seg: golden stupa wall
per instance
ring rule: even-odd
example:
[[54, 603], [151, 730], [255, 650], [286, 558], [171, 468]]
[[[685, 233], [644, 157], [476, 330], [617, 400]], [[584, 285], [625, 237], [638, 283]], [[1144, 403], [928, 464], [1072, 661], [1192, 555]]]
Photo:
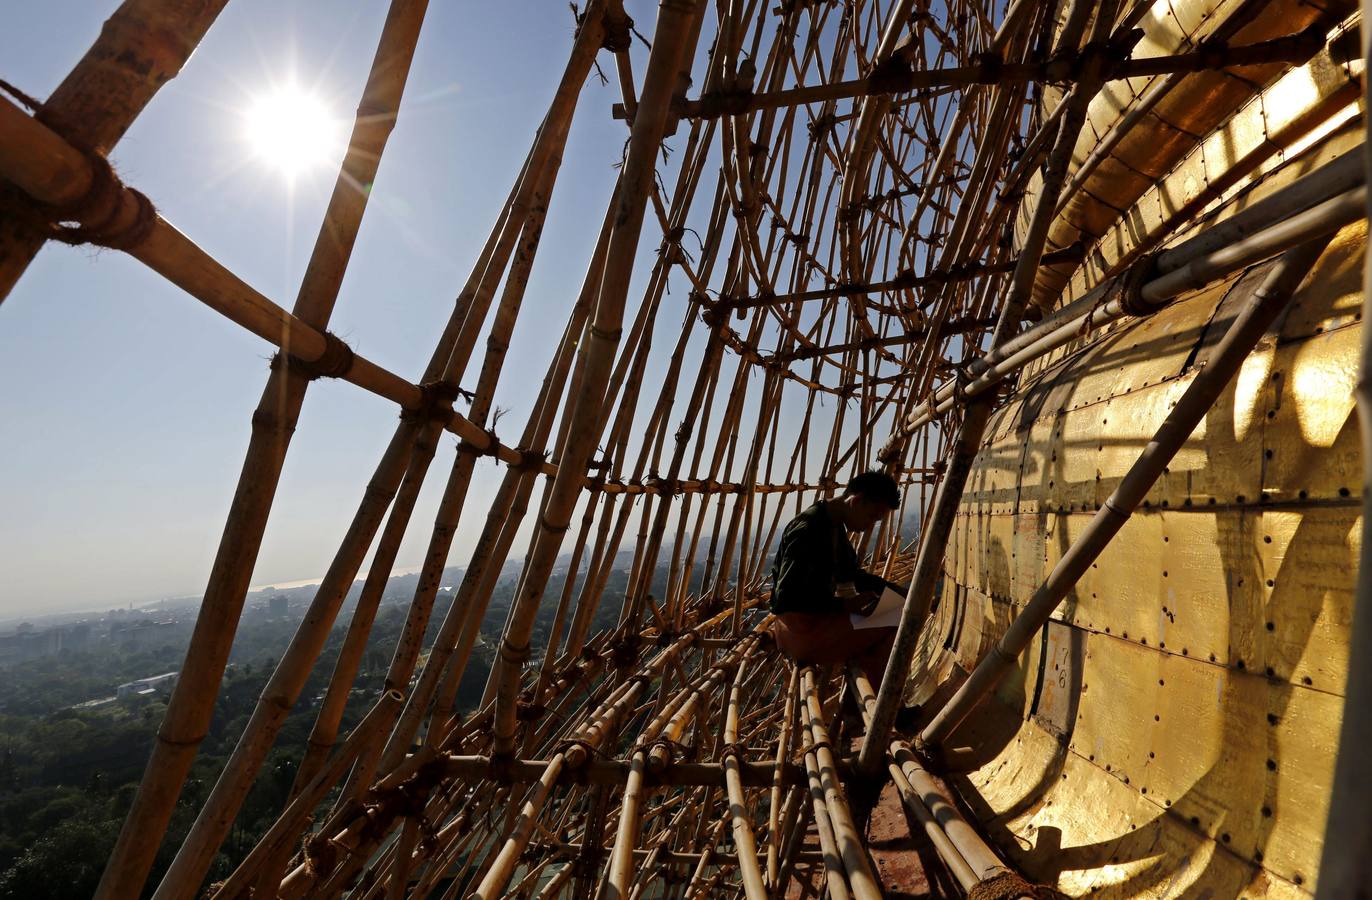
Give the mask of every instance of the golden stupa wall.
[[[1356, 21], [1347, 38], [1286, 72], [1279, 64], [1190, 73], [1132, 128], [1069, 199], [1049, 231], [1047, 250], [1062, 249], [1082, 239], [1092, 251], [1084, 266], [1047, 266], [1039, 271], [1034, 302], [1046, 307], [1071, 300], [1130, 261], [1136, 249], [1186, 226], [1208, 204], [1239, 186], [1255, 171], [1283, 164], [1310, 136], [1356, 100], [1362, 66], [1356, 50]], [[1158, 0], [1137, 24], [1143, 35], [1133, 54], [1141, 58], [1191, 51], [1222, 34], [1235, 46], [1279, 37], [1309, 25], [1326, 10], [1300, 0], [1269, 0], [1257, 16], [1250, 0]], [[1078, 168], [1162, 75], [1107, 82], [1089, 105], [1085, 123], [1074, 150], [1071, 170]], [[1022, 237], [1033, 205], [1023, 204], [1017, 230]], [[1352, 11], [1352, 5], [1336, 0], [1328, 9]], [[1037, 174], [1027, 188], [1032, 195], [1041, 189]]]
[[[1077, 896], [1310, 896], [1315, 886], [1341, 719], [1359, 534], [1361, 466], [1353, 392], [1361, 335], [1361, 278], [1367, 227], [1361, 222], [1337, 235], [1291, 304], [1126, 526], [1059, 609], [1014, 672], [947, 743], [947, 757], [988, 833], [1027, 874]], [[911, 699], [938, 704], [990, 648], [1129, 468], [1268, 267], [1261, 265], [1187, 297], [1147, 320], [1130, 320], [1067, 347], [1027, 371], [1016, 394], [995, 414], [972, 473], [949, 548], [943, 594], [919, 650]], [[1358, 146], [1356, 71], [1325, 56], [1279, 80], [1203, 139], [1114, 223], [1099, 249], [1116, 260], [1159, 227], [1185, 238]], [[1305, 116], [1299, 135], [1251, 165], [1242, 142], [1254, 122], [1293, 121]], [[1090, 286], [1112, 265], [1099, 255], [1078, 273], [1060, 303]], [[1245, 169], [1225, 183], [1215, 148], [1229, 134], [1229, 165]], [[1207, 210], [1185, 208], [1209, 184], [1213, 189]]]

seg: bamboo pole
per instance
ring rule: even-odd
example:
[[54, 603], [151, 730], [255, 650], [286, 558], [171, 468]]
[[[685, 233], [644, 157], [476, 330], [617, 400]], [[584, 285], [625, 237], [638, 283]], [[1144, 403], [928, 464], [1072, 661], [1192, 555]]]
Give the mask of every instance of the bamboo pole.
[[684, 39], [699, 11], [697, 3], [686, 0], [663, 0], [639, 109], [633, 125], [627, 159], [624, 166], [615, 227], [610, 240], [603, 279], [583, 362], [583, 390], [570, 407], [572, 426], [562, 456], [563, 466], [550, 487], [550, 498], [542, 516], [498, 656], [498, 683], [493, 737], [497, 753], [512, 752], [515, 733], [515, 702], [520, 672], [529, 647], [529, 637], [538, 603], [559, 549], [580, 484], [566, 473], [584, 469], [597, 434], [590, 429], [599, 415], [600, 393], [607, 379], [619, 329], [647, 193], [652, 180], [654, 162], [665, 125], [671, 87], [686, 49]]
[[276, 849], [297, 836], [314, 808], [331, 787], [343, 776], [367, 742], [373, 740], [384, 726], [390, 712], [404, 701], [398, 691], [386, 691], [323, 767], [301, 789], [248, 855], [213, 895], [224, 900], [249, 895], [250, 887], [260, 868], [271, 859]]
[[[1106, 59], [1110, 48], [1094, 48], [1066, 56], [1058, 55], [1048, 63], [1004, 63], [997, 61], [976, 65], [924, 70], [896, 70], [850, 80], [795, 87], [758, 95], [746, 90], [708, 92], [673, 107], [682, 118], [704, 118], [836, 100], [885, 96], [940, 87], [1018, 84], [1037, 81], [1073, 81], [1080, 83], [1096, 78], [1106, 81], [1272, 63], [1298, 64], [1317, 52], [1324, 36], [1322, 31], [1311, 29], [1295, 34], [1242, 46], [1142, 58]], [[1101, 75], [1088, 75], [1081, 71], [1096, 62], [1101, 66]], [[616, 108], [616, 116], [622, 118], [622, 109]]]
[[[904, 805], [916, 819], [949, 871], [964, 889], [969, 891], [982, 881], [1008, 870], [976, 831], [963, 818], [951, 798], [943, 792], [903, 741], [893, 740], [889, 746], [888, 771]], [[855, 668], [850, 668], [851, 684], [861, 705], [864, 720], [869, 722], [876, 702], [876, 695], [867, 676]], [[978, 869], [969, 864], [969, 858], [977, 861]]]
[[[195, 753], [207, 730], [215, 693], [221, 678], [292, 431], [303, 402], [307, 380], [286, 365], [272, 372], [253, 420], [253, 433], [236, 493], [183, 666], [141, 784], [95, 896], [102, 900], [136, 893], [146, 877]], [[368, 114], [359, 115], [293, 313], [313, 327], [322, 329], [327, 323], [368, 199], [355, 185], [371, 183], [398, 110], [423, 10], [422, 5], [397, 0], [387, 18], [360, 106]], [[192, 892], [199, 885], [173, 885]]]
[[776, 771], [771, 788], [769, 815], [767, 855], [767, 886], [773, 893], [780, 885], [780, 866], [781, 804], [783, 781], [781, 775], [783, 766], [789, 761], [791, 749], [791, 729], [795, 714], [795, 701], [798, 691], [799, 671], [792, 665], [784, 695], [781, 727], [775, 759]]
[[740, 773], [741, 753], [737, 746], [739, 737], [740, 695], [747, 670], [746, 658], [739, 663], [728, 701], [724, 737], [726, 749], [723, 761], [729, 804], [733, 839], [737, 854], [737, 862], [743, 881], [745, 893], [749, 900], [767, 900], [767, 890], [758, 861], [756, 843]]
[[840, 783], [828, 732], [824, 724], [816, 677], [812, 668], [806, 667], [801, 674], [801, 688], [804, 694], [803, 713], [807, 718], [820, 780], [824, 793], [824, 800], [852, 892], [856, 900], [871, 900], [882, 896], [880, 884], [872, 872], [860, 834], [854, 824]]

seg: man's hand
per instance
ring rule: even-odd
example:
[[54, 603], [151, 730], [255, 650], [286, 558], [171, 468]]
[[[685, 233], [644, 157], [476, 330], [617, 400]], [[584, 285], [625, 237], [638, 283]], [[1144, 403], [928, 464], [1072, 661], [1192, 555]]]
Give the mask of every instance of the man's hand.
[[880, 598], [878, 594], [873, 592], [858, 592], [850, 598], [846, 598], [844, 602], [846, 610], [850, 613], [860, 615], [865, 617], [871, 614], [877, 605]]

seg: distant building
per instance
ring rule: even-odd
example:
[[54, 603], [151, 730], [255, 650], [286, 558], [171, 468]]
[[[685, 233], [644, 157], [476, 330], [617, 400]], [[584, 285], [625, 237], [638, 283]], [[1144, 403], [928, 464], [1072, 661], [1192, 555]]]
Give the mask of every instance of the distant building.
[[268, 603], [269, 615], [274, 618], [281, 618], [286, 616], [288, 611], [288, 600], [286, 596], [281, 594], [275, 594], [269, 598]]
[[169, 693], [176, 683], [179, 672], [171, 672], [140, 679], [119, 685], [115, 696], [120, 700], [133, 700], [147, 698], [160, 693]]
[[91, 636], [91, 626], [86, 622], [37, 630], [30, 622], [18, 626], [14, 632], [0, 636], [0, 664], [14, 663], [61, 653], [88, 644]]
[[171, 641], [178, 624], [174, 621], [139, 621], [126, 624], [117, 624], [110, 629], [109, 637], [112, 644], [123, 649], [134, 649], [154, 646]]

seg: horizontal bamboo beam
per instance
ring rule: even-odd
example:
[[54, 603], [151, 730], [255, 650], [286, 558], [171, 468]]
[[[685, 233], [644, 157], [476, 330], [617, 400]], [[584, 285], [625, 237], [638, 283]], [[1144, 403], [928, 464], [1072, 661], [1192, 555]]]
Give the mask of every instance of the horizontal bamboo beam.
[[[489, 780], [522, 784], [537, 782], [548, 768], [548, 761], [539, 759], [517, 759], [503, 760], [486, 755], [448, 755], [431, 764], [431, 772], [441, 773], [442, 777], [468, 781]], [[725, 765], [717, 762], [669, 762], [664, 769], [645, 771], [644, 786], [692, 786], [725, 787]], [[559, 783], [621, 784], [626, 781], [632, 766], [632, 759], [589, 758], [579, 769], [568, 765], [559, 776]], [[744, 787], [771, 788], [777, 767], [773, 761], [740, 761], [739, 772]], [[783, 784], [798, 786], [807, 783], [804, 768], [787, 762], [780, 768]], [[837, 762], [840, 777], [846, 777], [850, 769], [849, 761], [845, 759]]]
[[[1042, 63], [1005, 63], [995, 59], [975, 65], [936, 69], [914, 70], [907, 63], [894, 59], [867, 77], [818, 85], [802, 86], [760, 94], [745, 90], [710, 91], [693, 100], [681, 100], [672, 111], [681, 118], [710, 118], [741, 115], [757, 111], [938, 88], [980, 85], [1011, 85], [1032, 82], [1071, 82], [1092, 65], [1099, 65], [1104, 81], [1263, 64], [1304, 62], [1324, 45], [1325, 29], [1317, 25], [1296, 34], [1237, 47], [1215, 47], [1167, 56], [1119, 59], [1119, 49], [1106, 44], [1090, 45], [1081, 52], [1064, 54]], [[626, 118], [622, 105], [616, 104], [612, 112], [616, 119]]]
[[[703, 858], [709, 860], [710, 865], [737, 865], [738, 859], [735, 854], [716, 850], [711, 850], [702, 852], [672, 851], [659, 848], [636, 848], [633, 852], [634, 860], [645, 860], [656, 852], [656, 862], [665, 865], [697, 865]], [[540, 853], [564, 857], [574, 856], [582, 852], [584, 845], [580, 842], [567, 842], [545, 843], [531, 843], [528, 848], [528, 854], [532, 857], [537, 857]], [[800, 850], [795, 854], [796, 862], [815, 863], [823, 862], [823, 852], [811, 850]]]
[[[916, 290], [926, 287], [964, 281], [987, 275], [1011, 273], [1018, 262], [1017, 258], [997, 263], [972, 263], [939, 270], [920, 276], [911, 269], [904, 270], [888, 280], [866, 283], [840, 283], [829, 287], [777, 295], [764, 294], [745, 298], [722, 299], [708, 306], [712, 309], [725, 309], [731, 311], [838, 297], [859, 296], [901, 290]], [[1086, 258], [1085, 244], [1077, 242], [1068, 247], [1044, 254], [1040, 265], [1079, 263]]]
[[886, 337], [876, 337], [826, 346], [804, 348], [763, 358], [777, 364], [816, 358], [815, 357], [858, 350], [884, 349], [908, 344], [924, 340], [936, 333], [939, 338], [969, 333], [996, 325], [996, 316], [984, 317], [969, 317], [944, 321], [936, 329], [923, 328], [901, 335]]

